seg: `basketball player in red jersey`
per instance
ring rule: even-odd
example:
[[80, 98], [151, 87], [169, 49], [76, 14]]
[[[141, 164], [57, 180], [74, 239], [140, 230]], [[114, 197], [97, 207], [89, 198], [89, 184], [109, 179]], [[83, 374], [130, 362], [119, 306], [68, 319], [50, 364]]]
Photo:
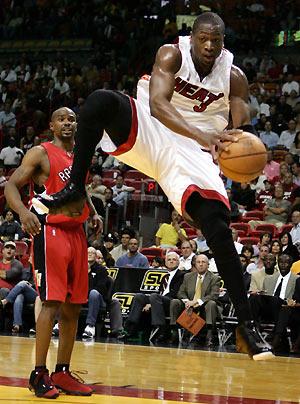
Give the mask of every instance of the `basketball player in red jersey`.
[[[54, 140], [35, 147], [28, 151], [20, 166], [11, 177], [5, 191], [6, 198], [11, 208], [18, 213], [24, 230], [32, 235], [32, 256], [36, 282], [43, 305], [36, 326], [36, 366], [30, 376], [29, 387], [38, 397], [55, 398], [59, 395], [59, 390], [74, 395], [91, 395], [93, 390], [87, 385], [80, 382], [69, 373], [69, 366], [77, 329], [77, 322], [81, 304], [87, 302], [88, 288], [88, 266], [86, 238], [82, 223], [90, 216], [97, 231], [101, 231], [102, 223], [92, 204], [88, 199], [80, 216], [73, 218], [63, 215], [47, 215], [32, 206], [29, 211], [22, 201], [18, 189], [23, 186], [29, 181], [36, 192], [52, 193], [61, 190], [68, 181], [73, 160], [74, 137], [77, 125], [75, 113], [68, 108], [64, 107], [53, 112], [49, 128], [54, 132]], [[46, 365], [46, 361], [53, 325], [59, 311], [59, 340], [56, 369], [50, 377]]]
[[[178, 44], [164, 45], [157, 52], [151, 78], [144, 77], [139, 81], [136, 100], [114, 91], [94, 91], [87, 99], [81, 111], [78, 127], [78, 141], [69, 183], [61, 192], [37, 199], [37, 204], [43, 204], [44, 210], [54, 214], [62, 212], [68, 215], [81, 210], [85, 200], [84, 180], [96, 145], [100, 141], [103, 150], [116, 156], [122, 161], [156, 179], [177, 211], [202, 232], [213, 252], [219, 273], [224, 281], [234, 305], [239, 322], [236, 332], [238, 351], [246, 352], [255, 360], [266, 359], [273, 356], [271, 348], [264, 340], [253, 322], [243, 280], [240, 261], [234, 246], [229, 225], [230, 221], [228, 197], [220, 176], [220, 172], [212, 157], [217, 146], [224, 150], [223, 140], [237, 141], [234, 134], [244, 131], [255, 133], [251, 121], [247, 79], [243, 72], [233, 64], [233, 55], [223, 47], [225, 28], [223, 20], [216, 13], [204, 13], [195, 19], [191, 35], [179, 38]], [[235, 130], [226, 130], [230, 111]]]

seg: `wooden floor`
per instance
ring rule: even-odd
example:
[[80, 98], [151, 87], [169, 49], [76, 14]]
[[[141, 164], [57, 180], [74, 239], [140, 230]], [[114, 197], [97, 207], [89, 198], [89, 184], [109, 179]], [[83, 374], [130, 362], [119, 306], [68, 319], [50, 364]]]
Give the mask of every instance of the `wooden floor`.
[[[73, 370], [87, 370], [88, 374], [82, 376], [88, 384], [95, 383], [96, 393], [90, 397], [77, 397], [62, 395], [55, 401], [62, 403], [159, 404], [183, 403], [188, 402], [211, 404], [282, 404], [300, 403], [300, 358], [278, 357], [265, 362], [253, 362], [245, 355], [233, 353], [213, 352], [195, 350], [151, 347], [117, 344], [86, 342], [76, 342], [71, 366]], [[33, 367], [35, 339], [18, 337], [0, 336], [0, 403], [28, 403], [45, 402], [45, 399], [38, 399], [28, 389], [28, 376]], [[48, 361], [48, 370], [53, 371], [56, 361], [57, 340], [52, 340]]]

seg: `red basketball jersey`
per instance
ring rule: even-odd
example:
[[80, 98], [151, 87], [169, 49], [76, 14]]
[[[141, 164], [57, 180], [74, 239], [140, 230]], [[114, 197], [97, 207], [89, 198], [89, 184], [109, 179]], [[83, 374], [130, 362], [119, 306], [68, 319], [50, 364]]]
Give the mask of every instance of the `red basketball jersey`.
[[[48, 177], [44, 184], [46, 194], [52, 194], [57, 192], [63, 189], [69, 180], [72, 166], [73, 162], [73, 153], [71, 157], [66, 151], [65, 151], [55, 145], [51, 142], [46, 142], [41, 144], [42, 147], [44, 147], [48, 155], [50, 163], [50, 172]], [[89, 210], [87, 204], [86, 204], [81, 216], [77, 218], [72, 218], [68, 216], [62, 214], [54, 215], [47, 215], [47, 219], [46, 219], [48, 223], [81, 223], [85, 222], [89, 215]]]

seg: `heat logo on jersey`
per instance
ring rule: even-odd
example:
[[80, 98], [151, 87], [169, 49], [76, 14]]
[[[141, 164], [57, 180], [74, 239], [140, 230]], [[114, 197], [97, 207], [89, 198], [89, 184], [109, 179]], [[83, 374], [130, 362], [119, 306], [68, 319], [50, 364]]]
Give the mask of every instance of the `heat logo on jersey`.
[[118, 274], [119, 268], [108, 268], [107, 271], [108, 275], [112, 277], [115, 280]]
[[72, 165], [71, 165], [68, 167], [64, 168], [64, 170], [59, 172], [58, 175], [63, 182], [67, 182], [69, 180], [71, 172]]
[[121, 304], [122, 314], [124, 315], [129, 313], [132, 302], [135, 295], [135, 293], [127, 293], [117, 292], [113, 294], [113, 298], [114, 297], [119, 300], [120, 304]]
[[159, 287], [164, 277], [168, 272], [156, 271], [152, 270], [148, 270], [145, 274], [140, 288], [140, 291], [150, 291], [157, 292], [159, 291]]
[[192, 100], [199, 101], [200, 103], [199, 105], [195, 105], [192, 109], [196, 112], [201, 112], [205, 111], [210, 104], [224, 96], [224, 93], [214, 94], [207, 90], [187, 82], [179, 77], [178, 76], [175, 80], [174, 92], [175, 91], [181, 95]]

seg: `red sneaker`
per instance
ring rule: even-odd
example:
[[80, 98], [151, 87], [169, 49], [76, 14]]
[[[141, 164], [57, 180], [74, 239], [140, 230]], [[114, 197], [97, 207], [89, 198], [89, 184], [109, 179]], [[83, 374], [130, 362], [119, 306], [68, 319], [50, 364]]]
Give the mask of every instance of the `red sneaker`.
[[49, 376], [49, 372], [46, 368], [45, 370], [33, 370], [30, 376], [29, 383], [29, 390], [34, 392], [37, 397], [41, 397], [45, 398], [54, 399], [59, 396], [59, 392], [54, 385], [51, 380]]
[[55, 387], [69, 395], [89, 396], [93, 393], [93, 389], [87, 385], [84, 384], [84, 382], [76, 373], [73, 375], [68, 371], [63, 371], [59, 372], [53, 372], [51, 375], [51, 379], [55, 386]]

